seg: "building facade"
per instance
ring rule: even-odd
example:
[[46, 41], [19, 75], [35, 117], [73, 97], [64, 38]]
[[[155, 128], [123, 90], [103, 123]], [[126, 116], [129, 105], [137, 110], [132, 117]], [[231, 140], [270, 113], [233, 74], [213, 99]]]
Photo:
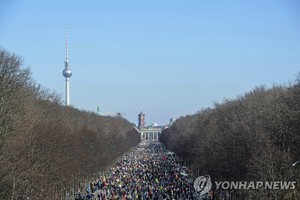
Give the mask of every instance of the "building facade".
[[146, 127], [139, 129], [141, 134], [141, 140], [158, 140], [160, 135], [162, 131], [162, 127], [158, 126], [154, 127], [149, 126], [147, 127]]

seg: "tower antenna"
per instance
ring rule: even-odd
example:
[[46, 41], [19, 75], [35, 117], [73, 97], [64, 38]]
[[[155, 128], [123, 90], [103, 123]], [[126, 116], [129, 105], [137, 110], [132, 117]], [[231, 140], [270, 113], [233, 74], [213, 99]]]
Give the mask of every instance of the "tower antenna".
[[68, 28], [66, 28], [66, 62], [68, 62]]

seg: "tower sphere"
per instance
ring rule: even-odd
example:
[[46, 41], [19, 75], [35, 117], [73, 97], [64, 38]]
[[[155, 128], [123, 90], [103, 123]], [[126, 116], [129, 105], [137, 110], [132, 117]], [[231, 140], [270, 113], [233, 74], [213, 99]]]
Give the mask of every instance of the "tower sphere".
[[70, 78], [72, 74], [71, 70], [69, 69], [64, 69], [63, 72], [63, 76], [66, 78]]

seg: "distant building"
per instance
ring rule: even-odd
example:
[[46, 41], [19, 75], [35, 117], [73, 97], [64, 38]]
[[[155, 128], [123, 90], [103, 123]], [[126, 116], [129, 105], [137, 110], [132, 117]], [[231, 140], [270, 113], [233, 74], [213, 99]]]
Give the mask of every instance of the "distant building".
[[100, 107], [98, 103], [97, 108], [97, 114], [100, 115], [101, 115]]
[[126, 114], [127, 116], [127, 113], [117, 112], [102, 112], [100, 108], [99, 103], [97, 106], [96, 113], [101, 116], [110, 117], [116, 117], [121, 118], [125, 116]]
[[139, 129], [141, 134], [141, 139], [144, 140], [158, 140], [163, 128], [164, 127], [158, 126], [147, 126], [149, 127], [144, 127]]
[[139, 128], [144, 128], [146, 126], [145, 119], [145, 115], [146, 114], [142, 113], [142, 110], [140, 114], [138, 114], [138, 128], [141, 129]]
[[176, 120], [176, 118], [171, 118], [169, 124], [170, 127]]
[[159, 137], [163, 128], [162, 126], [158, 126], [158, 124], [154, 123], [152, 125], [148, 126], [146, 126], [145, 118], [145, 114], [141, 112], [142, 113], [138, 114], [138, 129], [141, 135], [141, 140], [158, 140]]

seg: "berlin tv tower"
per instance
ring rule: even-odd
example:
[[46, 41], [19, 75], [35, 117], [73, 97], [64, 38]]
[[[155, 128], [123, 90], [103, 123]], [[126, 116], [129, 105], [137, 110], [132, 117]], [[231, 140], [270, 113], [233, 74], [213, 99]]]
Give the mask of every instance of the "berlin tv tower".
[[68, 28], [66, 31], [66, 54], [65, 69], [63, 71], [63, 75], [66, 79], [66, 86], [65, 101], [65, 105], [68, 106], [70, 105], [70, 86], [69, 84], [70, 78], [72, 74], [69, 64], [68, 55]]

